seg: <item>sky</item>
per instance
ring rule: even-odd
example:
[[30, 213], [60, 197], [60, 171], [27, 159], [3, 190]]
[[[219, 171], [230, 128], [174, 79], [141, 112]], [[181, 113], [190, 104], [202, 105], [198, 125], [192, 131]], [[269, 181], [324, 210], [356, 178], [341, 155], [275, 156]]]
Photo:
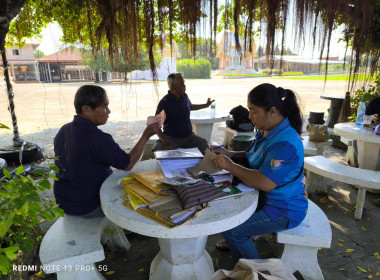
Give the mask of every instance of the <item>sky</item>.
[[59, 46], [63, 43], [59, 41], [60, 38], [63, 34], [61, 29], [57, 23], [51, 23], [44, 29], [43, 30], [41, 34], [42, 36], [42, 40], [38, 49], [42, 51], [45, 55], [49, 55], [59, 51]]
[[[64, 45], [59, 40], [63, 34], [61, 29], [57, 23], [52, 23], [47, 26], [42, 32], [42, 39], [40, 42], [39, 50], [41, 50], [45, 55], [49, 55], [56, 52], [60, 50], [59, 46]], [[329, 56], [332, 57], [338, 56], [339, 58], [343, 58], [345, 47], [345, 43], [338, 43], [338, 39], [340, 38], [340, 30], [333, 32], [330, 47], [330, 52]], [[312, 54], [312, 48], [311, 43], [306, 40], [304, 48], [298, 50], [299, 55], [309, 58], [319, 58], [319, 52], [314, 51]], [[285, 47], [289, 47], [292, 51], [297, 51], [291, 43]], [[266, 37], [262, 36], [260, 42], [261, 45], [265, 45], [265, 38]], [[291, 39], [287, 41], [293, 42], [294, 40]], [[280, 44], [280, 40], [276, 40]]]

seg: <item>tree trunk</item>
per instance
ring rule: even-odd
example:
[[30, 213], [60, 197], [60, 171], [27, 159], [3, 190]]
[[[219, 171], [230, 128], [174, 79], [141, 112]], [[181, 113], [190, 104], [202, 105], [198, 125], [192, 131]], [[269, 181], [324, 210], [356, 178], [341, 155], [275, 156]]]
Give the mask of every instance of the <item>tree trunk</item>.
[[107, 76], [107, 72], [106, 71], [102, 71], [102, 73], [103, 83], [108, 82]]
[[8, 33], [11, 20], [19, 13], [26, 0], [7, 0], [1, 2], [0, 9], [0, 52], [2, 56], [3, 65], [4, 69], [4, 75], [7, 86], [8, 95], [9, 103], [9, 107], [12, 119], [14, 134], [13, 142], [15, 147], [21, 146], [23, 141], [20, 139], [18, 131], [17, 120], [15, 113], [13, 99], [14, 95], [12, 86], [10, 82], [8, 69], [5, 51], [5, 42], [6, 34]]
[[95, 83], [100, 83], [99, 73], [98, 70], [95, 74], [95, 79], [96, 77]]
[[13, 141], [14, 146], [17, 147], [21, 146], [23, 142], [19, 135], [17, 121], [17, 117], [16, 117], [14, 101], [13, 100], [14, 96], [12, 84], [10, 83], [9, 74], [6, 56], [4, 47], [2, 50], [2, 58], [4, 70], [4, 75], [7, 87], [9, 103], [9, 110], [11, 114], [13, 128], [13, 132], [14, 136]]

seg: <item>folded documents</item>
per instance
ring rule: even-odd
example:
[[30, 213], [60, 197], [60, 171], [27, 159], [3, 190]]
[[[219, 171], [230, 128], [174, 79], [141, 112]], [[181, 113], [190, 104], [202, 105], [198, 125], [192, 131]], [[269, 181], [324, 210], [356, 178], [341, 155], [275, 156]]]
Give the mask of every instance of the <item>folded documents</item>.
[[198, 148], [190, 148], [186, 149], [182, 149], [168, 150], [163, 150], [154, 152], [156, 160], [169, 159], [180, 159], [199, 158], [203, 158], [203, 154], [200, 152]]
[[174, 177], [162, 179], [158, 179], [157, 181], [164, 183], [169, 185], [176, 186], [187, 184], [191, 185], [201, 181], [201, 179], [194, 179], [186, 177], [178, 176], [176, 176]]

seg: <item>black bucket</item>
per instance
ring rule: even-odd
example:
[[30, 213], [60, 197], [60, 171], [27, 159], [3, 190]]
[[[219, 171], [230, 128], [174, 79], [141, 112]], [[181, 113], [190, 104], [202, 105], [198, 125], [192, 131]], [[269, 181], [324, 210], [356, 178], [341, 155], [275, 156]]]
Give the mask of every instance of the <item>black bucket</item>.
[[255, 138], [254, 136], [246, 135], [237, 135], [232, 137], [232, 150], [235, 151], [246, 151], [251, 145]]

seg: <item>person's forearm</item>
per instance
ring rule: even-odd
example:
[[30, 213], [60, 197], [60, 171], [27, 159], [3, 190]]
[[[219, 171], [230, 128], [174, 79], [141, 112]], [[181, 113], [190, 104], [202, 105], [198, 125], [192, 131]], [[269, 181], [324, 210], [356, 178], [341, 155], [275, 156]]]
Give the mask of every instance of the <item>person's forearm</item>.
[[235, 151], [227, 150], [228, 152], [226, 155], [230, 158], [231, 158], [237, 155], [246, 155], [246, 152], [244, 151]]
[[136, 163], [137, 163], [141, 156], [144, 150], [145, 146], [145, 145], [149, 139], [149, 137], [148, 137], [143, 134], [142, 136], [136, 144], [132, 149], [129, 154], [130, 158], [130, 162], [126, 169], [124, 169], [128, 171], [131, 170]]
[[210, 106], [206, 103], [204, 104], [192, 104], [191, 112], [192, 111], [203, 109], [208, 107]]
[[243, 167], [242, 166], [237, 164], [233, 164], [230, 169], [229, 171], [235, 176], [239, 178], [244, 184], [250, 187], [268, 192], [269, 191], [273, 190], [276, 186], [276, 184], [271, 180], [261, 173], [260, 171]]
[[157, 135], [164, 146], [168, 141], [162, 131], [163, 130], [159, 130], [157, 134]]

